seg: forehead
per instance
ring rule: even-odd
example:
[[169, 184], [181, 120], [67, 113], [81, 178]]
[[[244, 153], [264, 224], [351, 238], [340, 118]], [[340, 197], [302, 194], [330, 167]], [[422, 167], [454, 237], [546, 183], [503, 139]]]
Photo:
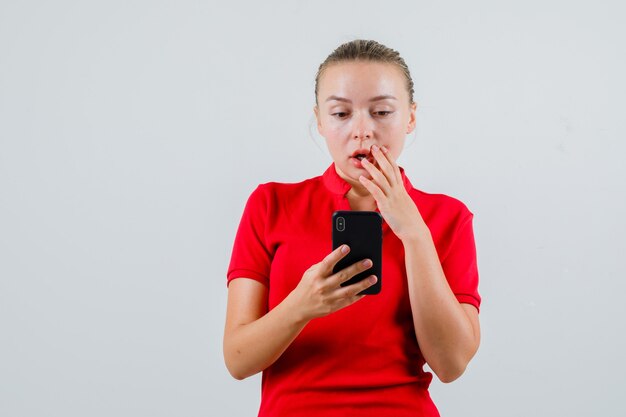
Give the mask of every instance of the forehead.
[[324, 101], [328, 96], [335, 95], [355, 100], [360, 98], [365, 99], [381, 95], [392, 95], [401, 100], [408, 99], [405, 77], [401, 70], [396, 65], [388, 63], [355, 61], [357, 62], [344, 62], [331, 65], [325, 69], [319, 81], [318, 91], [320, 100]]

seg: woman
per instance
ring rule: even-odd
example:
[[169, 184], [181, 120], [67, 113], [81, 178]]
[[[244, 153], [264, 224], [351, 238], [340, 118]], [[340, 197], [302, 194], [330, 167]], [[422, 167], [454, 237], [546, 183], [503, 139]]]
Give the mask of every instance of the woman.
[[[260, 416], [439, 416], [427, 391], [433, 375], [422, 368], [426, 362], [442, 382], [451, 382], [460, 376], [477, 350], [480, 337], [478, 314], [480, 299], [471, 213], [463, 203], [447, 195], [426, 193], [414, 188], [401, 167], [396, 164], [407, 134], [414, 130], [416, 105], [413, 99], [413, 85], [407, 65], [397, 52], [373, 41], [356, 40], [340, 46], [321, 64], [316, 79], [316, 104], [314, 108], [319, 133], [324, 137], [333, 161], [323, 175], [294, 184], [270, 183], [259, 185], [247, 202], [236, 237], [228, 273], [228, 303], [224, 342], [225, 365], [237, 380], [263, 371]], [[383, 216], [383, 287], [380, 295], [356, 295], [377, 281], [375, 276], [348, 286], [339, 285], [372, 265], [367, 259], [333, 274], [333, 267], [350, 249], [344, 245], [331, 252], [331, 215], [336, 210], [376, 210]]]

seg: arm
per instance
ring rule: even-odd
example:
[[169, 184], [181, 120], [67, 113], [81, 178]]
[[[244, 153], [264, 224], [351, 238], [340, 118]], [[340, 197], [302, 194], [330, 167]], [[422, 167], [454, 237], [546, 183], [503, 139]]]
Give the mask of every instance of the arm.
[[371, 267], [371, 259], [356, 263], [334, 274], [332, 270], [335, 264], [349, 252], [349, 248], [344, 244], [332, 252], [319, 263], [314, 265], [306, 271], [297, 287], [278, 305], [268, 312], [267, 307], [268, 289], [262, 284], [251, 279], [239, 278], [230, 281], [229, 288], [226, 323], [224, 337], [224, 357], [227, 368], [234, 378], [243, 379], [267, 368], [279, 358], [310, 320], [327, 315], [354, 303], [365, 296], [357, 294], [374, 284], [377, 278], [373, 277], [345, 287], [339, 285], [359, 273]]
[[410, 301], [414, 324], [419, 346], [428, 364], [442, 382], [450, 382], [458, 378], [464, 371], [467, 365], [476, 352], [480, 342], [480, 329], [477, 309], [472, 305], [459, 303], [449, 286], [443, 271], [435, 247], [425, 224], [423, 230], [412, 237], [403, 240]]
[[233, 378], [242, 379], [261, 371], [273, 363], [284, 351], [306, 325], [305, 321], [297, 318], [292, 312], [294, 308], [287, 299], [271, 311], [267, 313], [267, 301], [268, 291], [266, 286], [255, 280], [242, 278], [232, 280], [229, 285], [226, 323], [224, 339], [224, 356], [226, 365]]

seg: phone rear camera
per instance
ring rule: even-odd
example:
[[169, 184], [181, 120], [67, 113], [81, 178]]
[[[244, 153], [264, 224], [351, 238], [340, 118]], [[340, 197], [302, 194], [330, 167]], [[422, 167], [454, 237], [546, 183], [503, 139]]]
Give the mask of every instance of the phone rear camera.
[[341, 217], [337, 217], [336, 222], [336, 227], [339, 232], [341, 232], [345, 230], [345, 218]]

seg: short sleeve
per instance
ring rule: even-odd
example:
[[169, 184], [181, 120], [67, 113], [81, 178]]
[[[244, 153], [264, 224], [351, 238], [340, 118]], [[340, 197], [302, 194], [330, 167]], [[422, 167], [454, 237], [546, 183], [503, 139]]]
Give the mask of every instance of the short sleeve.
[[479, 278], [478, 274], [476, 248], [473, 230], [473, 214], [468, 211], [468, 215], [461, 220], [452, 237], [452, 242], [447, 254], [442, 263], [442, 268], [450, 286], [457, 299], [461, 303], [467, 303], [473, 305], [479, 310], [481, 299], [478, 290], [478, 284]]
[[266, 243], [266, 230], [269, 202], [265, 187], [259, 185], [251, 194], [244, 209], [236, 235], [227, 274], [227, 286], [232, 279], [245, 277], [256, 280], [269, 287], [269, 280], [272, 255]]

